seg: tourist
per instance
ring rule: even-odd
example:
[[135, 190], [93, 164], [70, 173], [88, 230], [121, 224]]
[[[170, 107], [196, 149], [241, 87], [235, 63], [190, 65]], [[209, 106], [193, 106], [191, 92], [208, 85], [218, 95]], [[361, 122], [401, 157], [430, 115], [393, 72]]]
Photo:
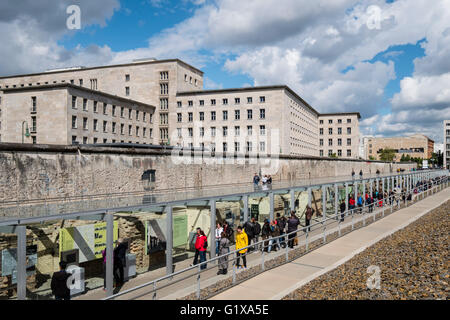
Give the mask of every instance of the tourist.
[[[277, 213], [277, 217], [276, 221], [280, 231], [280, 235], [284, 235], [286, 232], [285, 232], [287, 221], [285, 217], [286, 216], [280, 217], [280, 213]], [[280, 246], [284, 248], [286, 247], [286, 244], [285, 237], [280, 237]]]
[[352, 170], [352, 179], [356, 178], [355, 177], [355, 173], [353, 169]]
[[272, 179], [271, 175], [268, 175], [267, 182], [268, 188], [271, 189], [272, 189]]
[[268, 190], [267, 182], [268, 180], [267, 175], [264, 175], [264, 176], [261, 181], [262, 181], [262, 190]]
[[238, 226], [237, 230], [236, 239], [236, 250], [238, 250], [237, 255], [237, 260], [236, 265], [237, 269], [242, 269], [241, 265], [240, 264], [240, 258], [242, 255], [243, 264], [243, 268], [245, 269], [247, 268], [246, 257], [248, 243], [248, 239], [247, 235], [241, 226]]
[[342, 199], [340, 205], [341, 218], [340, 221], [343, 222], [344, 220], [345, 213], [346, 207], [346, 205], [344, 199]]
[[276, 238], [280, 236], [280, 231], [278, 226], [275, 220], [270, 222], [270, 234], [272, 238], [269, 242], [268, 254], [269, 252], [270, 254], [271, 249], [274, 248], [274, 251], [277, 251], [279, 247], [278, 242], [278, 238]]
[[314, 209], [313, 209], [308, 205], [307, 205], [305, 213], [305, 225], [307, 228], [308, 233], [310, 230], [310, 224], [312, 217], [314, 213]]
[[219, 246], [221, 239], [221, 235], [223, 231], [223, 228], [220, 223], [217, 223], [215, 231], [216, 250], [216, 255], [220, 254], [219, 253]]
[[363, 201], [361, 194], [358, 194], [357, 203], [358, 209], [359, 207], [359, 211], [360, 215], [362, 213]]
[[221, 236], [221, 238], [219, 242], [219, 256], [221, 256], [218, 261], [218, 265], [219, 271], [217, 272], [218, 276], [220, 274], [227, 274], [228, 264], [228, 255], [227, 255], [230, 251], [229, 247], [231, 243], [230, 242], [225, 233], [226, 232], [222, 232], [220, 236]]
[[254, 189], [257, 190], [259, 186], [260, 178], [258, 174], [256, 173], [255, 172], [253, 179], [253, 181]]
[[223, 231], [226, 235], [228, 239], [228, 241], [229, 239], [231, 244], [234, 240], [233, 234], [234, 232], [232, 228], [226, 220], [225, 220], [223, 224]]
[[[123, 285], [124, 281], [124, 269], [126, 265], [126, 252], [128, 248], [128, 246], [126, 242], [121, 238], [119, 238], [117, 247], [114, 249], [113, 254], [113, 271], [114, 277], [116, 281], [116, 286], [120, 286]], [[117, 270], [119, 273], [119, 275], [117, 275]]]
[[[250, 244], [252, 243], [254, 227], [254, 224], [251, 219], [250, 221], [246, 221], [243, 226], [246, 234], [247, 234], [248, 240], [248, 244]], [[249, 251], [251, 251], [254, 249], [250, 248], [249, 247]]]
[[261, 232], [263, 242], [264, 240], [263, 246], [262, 250], [266, 252], [269, 244], [269, 241], [264, 241], [265, 240], [269, 239], [271, 234], [269, 219], [265, 219]]
[[296, 211], [291, 211], [291, 215], [287, 222], [287, 233], [289, 234], [288, 237], [288, 242], [289, 248], [291, 248], [292, 249], [294, 245], [294, 238], [296, 238], [297, 234], [295, 231], [297, 230], [298, 226], [300, 223], [299, 219], [296, 217], [295, 212]]
[[261, 227], [259, 223], [254, 216], [253, 218], [252, 216], [253, 231], [253, 238], [252, 238], [255, 245], [255, 250], [258, 250], [257, 246], [256, 248], [256, 243], [260, 242], [259, 241], [259, 236], [261, 232]]
[[[199, 229], [197, 237], [195, 244], [195, 249], [198, 250], [199, 254], [200, 262], [201, 263], [206, 261], [206, 252], [208, 244], [207, 243], [207, 238], [203, 230]], [[202, 264], [200, 267], [202, 270], [207, 268], [207, 264]]]
[[60, 261], [59, 265], [60, 267], [60, 271], [53, 273], [53, 275], [51, 281], [51, 286], [52, 294], [55, 296], [55, 300], [70, 300], [70, 290], [68, 286], [68, 279], [72, 275], [66, 272], [67, 263], [64, 261]]
[[355, 209], [355, 207], [356, 203], [354, 198], [352, 195], [349, 200], [349, 208], [352, 215], [353, 213], [353, 209]]
[[197, 248], [197, 244], [199, 240], [201, 228], [197, 227], [196, 230], [196, 234], [195, 249], [195, 253], [193, 263], [189, 266], [193, 266], [198, 264], [199, 254], [199, 250]]
[[376, 171], [376, 175], [379, 176], [380, 174], [380, 172], [378, 168]]

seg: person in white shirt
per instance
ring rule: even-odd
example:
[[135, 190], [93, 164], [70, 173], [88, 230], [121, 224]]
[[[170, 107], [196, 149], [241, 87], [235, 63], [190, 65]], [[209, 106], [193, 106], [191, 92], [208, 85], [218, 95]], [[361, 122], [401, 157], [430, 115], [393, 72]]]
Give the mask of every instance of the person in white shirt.
[[223, 231], [223, 228], [220, 223], [217, 223], [217, 225], [215, 231], [216, 250], [216, 255], [220, 254], [219, 253], [219, 247], [221, 239], [222, 238], [221, 235]]

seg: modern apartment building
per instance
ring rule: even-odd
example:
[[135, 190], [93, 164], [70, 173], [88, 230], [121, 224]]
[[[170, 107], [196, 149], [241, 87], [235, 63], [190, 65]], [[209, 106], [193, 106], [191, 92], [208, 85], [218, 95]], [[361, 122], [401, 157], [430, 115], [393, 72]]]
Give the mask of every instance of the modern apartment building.
[[[334, 153], [339, 157], [358, 158], [360, 113], [320, 114], [290, 88], [284, 85], [214, 90], [203, 90], [203, 72], [178, 59], [166, 60], [144, 59], [125, 64], [84, 68], [77, 67], [33, 74], [4, 77], [0, 77], [0, 142], [20, 142], [23, 136], [21, 132], [22, 123], [37, 130], [23, 142], [47, 143], [51, 144], [132, 142], [137, 143], [168, 144], [176, 146], [203, 148], [222, 152], [282, 154], [304, 156], [326, 156]], [[108, 114], [82, 110], [86, 100], [88, 110], [94, 110], [94, 102], [100, 109], [105, 102]], [[36, 114], [30, 112], [30, 104], [36, 103], [38, 110]], [[329, 121], [332, 121], [333, 132], [329, 133]], [[117, 117], [123, 106], [125, 115]], [[146, 115], [145, 125], [139, 117]], [[71, 107], [74, 99], [77, 109]], [[319, 139], [323, 140], [323, 146], [319, 146]], [[331, 138], [332, 148], [327, 148]], [[108, 131], [102, 132], [105, 124]], [[57, 135], [63, 131], [63, 138]], [[131, 112], [131, 119], [126, 112]], [[46, 122], [46, 127], [40, 125]]]
[[153, 144], [153, 117], [156, 107], [140, 102], [65, 83], [61, 84], [47, 85], [3, 89], [3, 103], [8, 106], [2, 113], [2, 141], [21, 143], [59, 144], [63, 145], [77, 143], [87, 144], [125, 142], [123, 143]]
[[319, 115], [314, 109], [287, 86], [265, 86], [234, 89], [195, 91], [197, 92], [178, 92], [177, 97], [177, 110], [174, 116], [176, 131], [172, 132], [170, 139], [174, 145], [210, 148], [218, 152], [227, 152], [248, 153], [255, 152], [262, 153], [318, 156], [317, 142], [318, 136], [317, 120]]
[[450, 120], [444, 120], [444, 154], [443, 158], [444, 162], [444, 168], [450, 169]]
[[336, 113], [320, 114], [318, 118], [319, 124], [319, 156], [336, 156], [340, 158], [358, 158], [360, 153], [359, 146], [360, 145], [359, 120], [361, 117], [359, 113], [355, 112], [353, 113]]
[[[11, 89], [47, 85], [52, 85], [66, 83], [138, 101], [148, 105], [157, 106], [154, 122], [155, 126], [154, 144], [168, 143], [170, 126], [169, 119], [169, 113], [175, 113], [176, 103], [176, 95], [178, 91], [194, 91], [203, 89], [203, 72], [178, 59], [165, 60], [143, 59], [126, 64], [92, 67], [87, 68], [79, 67], [32, 74], [4, 77], [0, 77], [0, 110], [5, 110], [7, 106], [2, 101], [4, 89]], [[3, 129], [0, 129], [0, 135], [4, 137]], [[4, 122], [0, 116], [0, 122]]]
[[381, 150], [389, 148], [395, 150], [395, 156], [394, 161], [399, 163], [403, 155], [407, 156], [408, 155], [412, 158], [430, 159], [434, 150], [434, 141], [426, 136], [418, 134], [407, 137], [401, 137], [379, 138], [369, 137], [367, 141], [367, 151], [366, 153], [369, 158], [372, 157], [376, 160], [380, 160], [380, 154]]

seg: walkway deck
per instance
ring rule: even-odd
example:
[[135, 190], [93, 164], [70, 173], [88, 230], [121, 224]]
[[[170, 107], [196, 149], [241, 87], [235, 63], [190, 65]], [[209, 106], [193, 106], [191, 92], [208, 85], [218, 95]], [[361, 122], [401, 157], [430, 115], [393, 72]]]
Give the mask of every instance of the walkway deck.
[[403, 228], [445, 202], [450, 199], [450, 187], [442, 191], [412, 205], [402, 209], [374, 223], [343, 236], [291, 262], [263, 273], [215, 296], [210, 300], [275, 300], [280, 299], [319, 276], [337, 267], [380, 240]]

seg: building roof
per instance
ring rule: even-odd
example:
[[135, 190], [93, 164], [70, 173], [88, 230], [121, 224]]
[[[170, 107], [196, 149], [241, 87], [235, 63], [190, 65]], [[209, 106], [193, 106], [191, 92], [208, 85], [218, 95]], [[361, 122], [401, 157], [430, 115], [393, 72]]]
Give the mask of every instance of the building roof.
[[357, 115], [358, 119], [361, 119], [361, 116], [359, 112], [345, 112], [347, 113], [343, 112], [345, 113], [324, 113], [319, 115], [322, 116], [338, 116], [353, 115]]
[[434, 140], [433, 140], [426, 136], [422, 134], [412, 134], [414, 135], [406, 136], [402, 136], [384, 137], [368, 137], [366, 138], [375, 140], [382, 139], [405, 139], [417, 137], [421, 137], [425, 138], [429, 141], [433, 142], [434, 144]]
[[286, 85], [272, 85], [270, 86], [264, 86], [246, 87], [240, 88], [218, 89], [209, 90], [193, 91], [187, 91], [177, 92], [177, 96], [184, 96], [199, 95], [210, 94], [220, 93], [243, 92], [253, 91], [270, 90], [286, 90], [303, 103], [313, 112], [318, 115], [320, 114], [294, 91]]
[[144, 61], [140, 62], [138, 61], [131, 63], [111, 65], [98, 66], [92, 67], [72, 69], [68, 68], [69, 69], [64, 69], [45, 72], [27, 74], [23, 74], [7, 76], [0, 77], [0, 79], [5, 79], [21, 77], [37, 76], [40, 75], [51, 74], [71, 72], [76, 72], [89, 70], [109, 68], [120, 67], [133, 66], [137, 65], [154, 64], [163, 63], [176, 62], [183, 65], [188, 68], [202, 75], [204, 74], [202, 71], [192, 66], [181, 60], [177, 59], [168, 59], [164, 60], [158, 60]]
[[42, 90], [63, 89], [68, 89], [70, 88], [83, 91], [94, 94], [97, 94], [105, 97], [122, 101], [133, 104], [137, 104], [155, 109], [157, 108], [155, 106], [138, 101], [107, 93], [102, 91], [94, 90], [80, 86], [75, 85], [68, 83], [61, 83], [57, 84], [45, 85], [22, 87], [16, 88], [1, 89], [5, 94], [26, 91], [38, 91]]

